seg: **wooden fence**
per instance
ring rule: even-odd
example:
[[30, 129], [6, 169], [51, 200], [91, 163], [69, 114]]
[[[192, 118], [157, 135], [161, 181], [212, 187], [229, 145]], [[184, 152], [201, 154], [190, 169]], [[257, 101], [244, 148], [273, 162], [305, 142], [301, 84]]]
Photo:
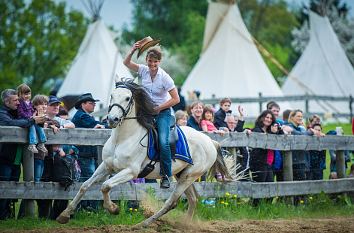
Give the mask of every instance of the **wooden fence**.
[[[223, 136], [216, 134], [209, 134], [209, 136], [231, 151], [238, 147], [267, 148], [285, 151], [284, 162], [283, 166], [285, 182], [265, 183], [239, 182], [232, 182], [227, 184], [202, 182], [195, 185], [199, 195], [207, 197], [217, 197], [224, 196], [225, 192], [236, 194], [241, 197], [246, 197], [259, 198], [281, 196], [290, 196], [303, 194], [313, 194], [322, 192], [329, 193], [337, 193], [354, 191], [354, 178], [349, 179], [345, 177], [345, 167], [344, 150], [354, 150], [354, 136], [331, 136], [319, 137], [284, 135], [259, 134], [255, 133], [248, 135], [241, 133], [231, 133]], [[26, 214], [31, 215], [34, 210], [34, 199], [72, 199], [80, 187], [80, 183], [74, 184], [66, 191], [56, 183], [50, 182], [46, 183], [42, 182], [38, 183], [33, 182], [34, 177], [33, 168], [33, 154], [25, 149], [23, 165], [24, 169], [23, 174], [24, 182], [0, 182], [0, 198], [12, 198], [33, 199], [26, 201]], [[292, 162], [292, 154], [291, 150], [324, 150], [326, 149], [335, 150], [337, 155], [336, 160], [337, 172], [340, 179], [336, 180], [316, 181], [293, 181]], [[58, 134], [54, 134], [51, 130], [46, 129], [47, 139], [47, 144], [95, 145], [101, 148], [110, 135], [111, 130], [107, 129], [63, 129]], [[141, 200], [149, 190], [155, 194], [156, 198], [161, 199], [167, 198], [172, 189], [168, 190], [160, 190], [157, 184], [133, 184], [127, 183], [115, 187], [112, 191], [112, 200], [125, 199]], [[0, 143], [9, 142], [27, 144], [27, 130], [17, 127], [0, 127]], [[95, 185], [85, 194], [84, 199], [89, 200], [98, 200], [102, 199], [99, 185]]]

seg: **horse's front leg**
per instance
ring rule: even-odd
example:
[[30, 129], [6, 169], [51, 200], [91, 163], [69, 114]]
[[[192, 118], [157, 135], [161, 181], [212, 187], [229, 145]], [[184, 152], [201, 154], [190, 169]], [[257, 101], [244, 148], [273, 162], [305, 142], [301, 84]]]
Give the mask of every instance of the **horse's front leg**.
[[73, 214], [78, 204], [90, 186], [94, 185], [93, 184], [103, 180], [104, 179], [109, 175], [109, 173], [104, 162], [102, 162], [91, 177], [82, 184], [79, 191], [74, 198], [63, 212], [58, 216], [56, 220], [60, 223], [63, 224], [67, 223], [70, 219], [70, 215]]
[[134, 178], [134, 174], [133, 174], [131, 169], [130, 168], [126, 168], [107, 180], [102, 184], [101, 190], [103, 194], [104, 204], [103, 202], [103, 207], [108, 210], [111, 214], [117, 214], [119, 213], [119, 209], [117, 205], [111, 201], [110, 197], [109, 192], [112, 188], [118, 184], [123, 183], [129, 181]]

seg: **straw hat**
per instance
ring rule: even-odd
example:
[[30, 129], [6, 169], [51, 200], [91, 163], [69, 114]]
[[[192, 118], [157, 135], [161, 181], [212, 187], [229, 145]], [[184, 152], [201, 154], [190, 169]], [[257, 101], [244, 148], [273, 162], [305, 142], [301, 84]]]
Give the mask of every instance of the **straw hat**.
[[140, 43], [140, 47], [138, 51], [137, 57], [138, 59], [140, 55], [149, 48], [158, 44], [161, 41], [158, 39], [156, 40], [151, 38], [150, 36], [143, 38], [142, 40], [138, 41]]

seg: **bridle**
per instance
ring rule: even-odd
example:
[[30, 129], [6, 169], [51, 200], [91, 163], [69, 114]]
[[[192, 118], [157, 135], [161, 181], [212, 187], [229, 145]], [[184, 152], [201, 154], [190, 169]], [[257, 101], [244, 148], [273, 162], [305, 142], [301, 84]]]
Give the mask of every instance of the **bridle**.
[[[109, 114], [113, 107], [118, 107], [123, 113], [121, 117], [119, 118], [118, 119], [118, 124], [121, 124], [123, 120], [136, 119], [137, 119], [137, 116], [131, 117], [126, 117], [131, 110], [131, 109], [133, 105], [133, 96], [131, 96], [129, 100], [128, 104], [125, 109], [121, 104], [115, 103], [109, 106], [108, 112]], [[116, 85], [116, 89], [119, 88], [125, 88], [129, 90], [129, 88], [125, 85]]]

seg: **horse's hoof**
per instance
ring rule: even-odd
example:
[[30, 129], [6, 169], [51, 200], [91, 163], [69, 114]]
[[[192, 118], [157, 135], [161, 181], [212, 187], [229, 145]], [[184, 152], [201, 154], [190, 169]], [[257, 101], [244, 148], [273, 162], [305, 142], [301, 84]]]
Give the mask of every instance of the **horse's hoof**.
[[56, 219], [57, 222], [61, 224], [65, 224], [69, 222], [70, 218], [71, 217], [66, 217], [62, 215], [59, 215]]
[[111, 209], [109, 209], [110, 214], [117, 215], [119, 214], [120, 210], [118, 206], [116, 206]]

